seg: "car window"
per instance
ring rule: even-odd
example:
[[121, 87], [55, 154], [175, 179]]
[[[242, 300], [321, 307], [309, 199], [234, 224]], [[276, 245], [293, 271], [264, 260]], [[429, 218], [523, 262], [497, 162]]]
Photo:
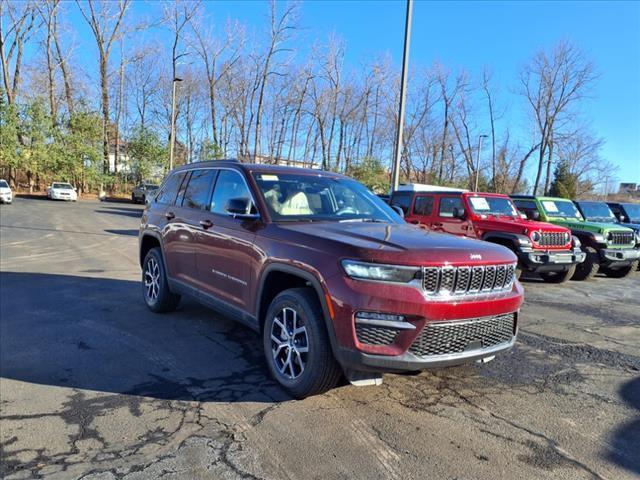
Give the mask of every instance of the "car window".
[[454, 208], [463, 209], [462, 201], [460, 197], [441, 197], [439, 207], [439, 216], [442, 217], [452, 218], [454, 216], [453, 214]]
[[167, 179], [158, 195], [155, 198], [155, 202], [161, 204], [173, 204], [176, 198], [177, 193], [180, 186], [185, 175], [185, 172], [178, 172], [173, 174]]
[[390, 203], [391, 206], [396, 206], [400, 207], [403, 211], [405, 215], [408, 213], [411, 201], [412, 196], [409, 194], [397, 194], [392, 196]]
[[211, 212], [219, 214], [226, 214], [226, 208], [229, 200], [235, 198], [252, 198], [244, 179], [236, 170], [220, 170], [215, 186], [213, 195], [210, 206]]
[[416, 198], [414, 203], [413, 212], [415, 215], [428, 216], [432, 214], [434, 202], [434, 198], [431, 196], [420, 196]]
[[183, 207], [203, 210], [207, 208], [216, 171], [212, 169], [193, 170], [187, 185], [182, 202]]
[[52, 186], [52, 188], [57, 189], [71, 189], [73, 188], [70, 184], [66, 183], [53, 183]]
[[519, 210], [526, 211], [530, 210], [533, 211], [537, 211], [537, 206], [535, 202], [536, 201], [529, 200], [525, 200], [513, 199], [514, 203]]
[[9, 187], [8, 183], [4, 180], [0, 180], [0, 188], [9, 188]]

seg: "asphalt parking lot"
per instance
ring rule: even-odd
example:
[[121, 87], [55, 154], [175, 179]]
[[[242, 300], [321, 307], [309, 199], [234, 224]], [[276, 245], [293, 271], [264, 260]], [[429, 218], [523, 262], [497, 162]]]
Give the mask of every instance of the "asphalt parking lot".
[[141, 206], [83, 201], [70, 204], [18, 197], [13, 205], [0, 207], [0, 432], [1, 478], [153, 479], [158, 478], [361, 478], [524, 479], [639, 478], [640, 468], [640, 274], [621, 280], [598, 277], [594, 281], [549, 285], [525, 279], [526, 301], [522, 311], [519, 342], [513, 350], [490, 363], [438, 370], [414, 375], [387, 375], [381, 387], [356, 388], [346, 384], [326, 394], [301, 401], [290, 400], [268, 377], [257, 334], [187, 300], [175, 314], [153, 315], [141, 301], [137, 255], [137, 229]]

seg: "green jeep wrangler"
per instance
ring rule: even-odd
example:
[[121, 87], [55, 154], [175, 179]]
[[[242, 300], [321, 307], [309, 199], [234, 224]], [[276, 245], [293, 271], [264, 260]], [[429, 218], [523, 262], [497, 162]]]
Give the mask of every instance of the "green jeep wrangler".
[[587, 255], [585, 261], [578, 265], [572, 279], [577, 280], [591, 279], [599, 271], [610, 277], [619, 278], [625, 277], [637, 269], [640, 256], [640, 250], [635, 249], [635, 234], [631, 229], [614, 224], [586, 221], [571, 200], [560, 198], [520, 195], [511, 195], [517, 208], [531, 219], [539, 220], [564, 226], [571, 229], [573, 235], [578, 238], [581, 244], [581, 248]]

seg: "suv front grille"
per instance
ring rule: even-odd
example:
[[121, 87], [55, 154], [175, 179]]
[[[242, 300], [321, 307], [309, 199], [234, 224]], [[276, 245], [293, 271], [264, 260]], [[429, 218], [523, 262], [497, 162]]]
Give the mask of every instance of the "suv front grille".
[[634, 232], [609, 232], [609, 237], [608, 243], [612, 245], [626, 245], [633, 244], [635, 239], [634, 238]]
[[515, 334], [516, 328], [516, 312], [497, 316], [476, 318], [468, 320], [428, 323], [414, 341], [408, 351], [418, 356], [424, 356], [454, 354], [458, 354], [468, 350], [476, 350], [488, 348], [511, 341]]
[[565, 234], [561, 232], [542, 232], [540, 240], [536, 243], [541, 246], [563, 246], [567, 243], [565, 240]]
[[398, 334], [400, 330], [392, 328], [360, 324], [356, 323], [356, 333], [358, 341], [361, 343], [369, 345], [389, 345], [393, 343], [397, 334]]
[[511, 289], [515, 276], [515, 263], [505, 265], [473, 266], [449, 267], [423, 267], [423, 279], [422, 284], [425, 295], [432, 297], [445, 297], [453, 295], [463, 295], [501, 292]]

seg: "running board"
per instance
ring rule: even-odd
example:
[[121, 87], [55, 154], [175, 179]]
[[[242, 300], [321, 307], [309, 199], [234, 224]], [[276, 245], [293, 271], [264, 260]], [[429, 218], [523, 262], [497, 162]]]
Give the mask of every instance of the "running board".
[[378, 386], [382, 384], [383, 380], [381, 373], [369, 372], [357, 371], [349, 369], [344, 369], [345, 376], [349, 382], [353, 385], [358, 387], [371, 386]]

